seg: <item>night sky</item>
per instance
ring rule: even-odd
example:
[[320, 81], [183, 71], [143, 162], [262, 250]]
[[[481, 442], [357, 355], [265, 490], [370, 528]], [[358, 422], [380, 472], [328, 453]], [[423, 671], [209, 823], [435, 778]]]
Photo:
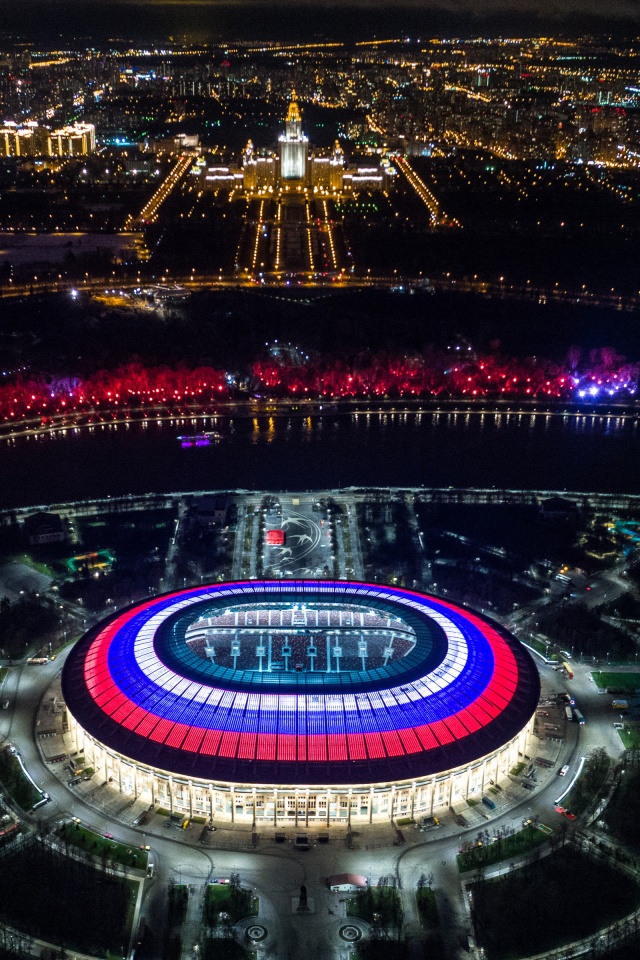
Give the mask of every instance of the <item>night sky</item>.
[[[0, 31], [19, 32], [22, 36], [40, 39], [63, 37], [105, 37], [148, 38], [176, 35], [190, 39], [214, 39], [228, 37], [280, 37], [289, 38], [325, 35], [339, 38], [408, 35], [425, 36], [532, 35], [544, 32], [575, 34], [612, 32], [618, 35], [637, 35], [640, 30], [640, 3], [636, 0], [528, 0], [389, 0], [347, 0], [346, 4], [331, 0], [250, 0], [60, 0], [21, 0], [17, 3], [0, 2]], [[313, 16], [321, 9], [322, 16]]]

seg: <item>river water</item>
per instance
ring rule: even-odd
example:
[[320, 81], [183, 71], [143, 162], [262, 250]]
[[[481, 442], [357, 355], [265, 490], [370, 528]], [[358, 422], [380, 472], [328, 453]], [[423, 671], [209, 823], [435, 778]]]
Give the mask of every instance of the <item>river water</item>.
[[[336, 414], [304, 418], [286, 416], [206, 419], [196, 421], [104, 426], [2, 442], [1, 451], [0, 507], [8, 507], [121, 494], [211, 489], [329, 489], [352, 485], [401, 486], [468, 486], [640, 493], [640, 429], [637, 418], [590, 414], [578, 415], [431, 412]], [[204, 429], [218, 431], [221, 438], [207, 447], [183, 448], [177, 436]]]

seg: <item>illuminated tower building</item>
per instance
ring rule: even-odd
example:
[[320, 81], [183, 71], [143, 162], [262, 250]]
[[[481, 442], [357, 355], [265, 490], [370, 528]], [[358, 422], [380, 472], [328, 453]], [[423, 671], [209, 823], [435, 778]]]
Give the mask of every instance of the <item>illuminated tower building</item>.
[[301, 132], [301, 114], [296, 98], [295, 91], [292, 91], [292, 97], [289, 107], [285, 127], [285, 133], [279, 137], [280, 177], [282, 181], [298, 181], [303, 184], [306, 182], [308, 151], [308, 140]]
[[242, 163], [244, 179], [244, 189], [250, 192], [256, 190], [256, 165], [254, 157], [254, 149], [252, 141], [249, 140], [242, 154]]
[[248, 192], [261, 192], [272, 191], [275, 185], [276, 169], [276, 160], [273, 154], [263, 156], [257, 155], [251, 140], [249, 140], [242, 154], [242, 170], [244, 181], [244, 189]]
[[343, 188], [344, 166], [344, 153], [337, 139], [334, 145], [330, 166], [330, 187], [332, 191], [338, 192], [342, 192]]

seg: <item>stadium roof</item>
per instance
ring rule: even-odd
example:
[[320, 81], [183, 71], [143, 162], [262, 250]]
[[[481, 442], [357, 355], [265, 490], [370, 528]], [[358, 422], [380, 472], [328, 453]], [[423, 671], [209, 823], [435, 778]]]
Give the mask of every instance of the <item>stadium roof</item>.
[[[388, 586], [342, 581], [251, 581], [204, 586], [160, 596], [118, 613], [89, 632], [70, 653], [63, 674], [63, 694], [68, 707], [86, 732], [113, 750], [140, 763], [172, 773], [205, 780], [265, 784], [341, 784], [397, 781], [438, 773], [469, 763], [494, 751], [520, 732], [533, 714], [539, 695], [539, 676], [530, 656], [511, 635], [473, 612], [434, 597]], [[302, 603], [383, 611], [412, 625], [417, 643], [406, 657], [371, 670], [334, 673], [234, 671], [198, 657], [184, 641], [185, 631], [198, 617], [241, 605], [295, 606]]]

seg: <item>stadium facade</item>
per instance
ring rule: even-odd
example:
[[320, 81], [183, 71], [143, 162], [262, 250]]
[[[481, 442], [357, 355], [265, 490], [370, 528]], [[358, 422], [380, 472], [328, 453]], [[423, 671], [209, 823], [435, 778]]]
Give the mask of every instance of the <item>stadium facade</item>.
[[121, 791], [182, 814], [235, 822], [311, 824], [365, 822], [431, 813], [465, 799], [478, 798], [503, 779], [525, 751], [541, 689], [537, 670], [529, 655], [509, 633], [474, 612], [432, 596], [382, 585], [343, 581], [252, 581], [208, 585], [160, 596], [113, 615], [86, 634], [68, 656], [63, 673], [63, 691], [76, 748], [104, 781], [113, 779]]

